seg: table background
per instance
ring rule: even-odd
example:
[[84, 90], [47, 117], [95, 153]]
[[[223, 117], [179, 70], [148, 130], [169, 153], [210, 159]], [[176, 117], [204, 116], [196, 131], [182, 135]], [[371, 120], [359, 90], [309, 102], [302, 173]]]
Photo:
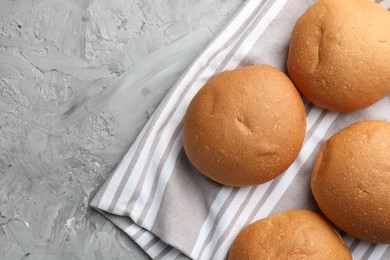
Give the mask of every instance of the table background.
[[236, 12], [244, 0], [31, 0], [0, 0], [0, 259], [147, 259], [146, 255], [126, 236], [100, 215], [88, 207], [90, 199], [114, 168], [163, 97], [184, 70], [220, 29], [230, 16]]

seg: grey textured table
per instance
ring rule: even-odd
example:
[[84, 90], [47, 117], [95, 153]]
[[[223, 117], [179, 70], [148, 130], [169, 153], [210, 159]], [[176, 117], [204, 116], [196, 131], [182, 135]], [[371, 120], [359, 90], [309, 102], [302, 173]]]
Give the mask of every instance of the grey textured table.
[[137, 134], [168, 90], [194, 58], [207, 44], [242, 3], [242, 0], [84, 0], [1, 0], [0, 11], [0, 259], [147, 259], [146, 255], [128, 238], [103, 217], [88, 207], [89, 201], [129, 147]]

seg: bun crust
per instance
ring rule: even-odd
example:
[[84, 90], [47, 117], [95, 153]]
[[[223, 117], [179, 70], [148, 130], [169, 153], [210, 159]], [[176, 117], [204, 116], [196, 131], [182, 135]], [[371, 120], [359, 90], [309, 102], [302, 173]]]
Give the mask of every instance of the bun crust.
[[390, 13], [384, 8], [370, 0], [321, 0], [311, 7], [299, 18], [292, 32], [287, 64], [289, 75], [303, 96], [316, 105], [330, 110], [346, 112], [364, 108], [376, 102], [390, 93]]
[[298, 155], [305, 136], [306, 118], [303, 102], [297, 90], [289, 78], [282, 72], [275, 68], [265, 65], [257, 65], [223, 72], [209, 81], [196, 95], [191, 102], [184, 119], [184, 149], [189, 159], [196, 168], [206, 176], [219, 183], [231, 186], [257, 185], [268, 181], [279, 175], [289, 167]]
[[341, 229], [352, 235], [362, 239], [377, 243], [390, 243], [390, 123], [382, 121], [363, 121], [349, 126], [333, 136], [323, 145], [317, 157], [314, 167], [311, 182], [312, 192], [321, 210], [328, 219]]
[[273, 260], [286, 259], [297, 260], [306, 259], [321, 260], [336, 259], [343, 260], [352, 259], [349, 249], [330, 223], [317, 213], [307, 210], [293, 210], [280, 214], [257, 221], [243, 229], [239, 234], [233, 243], [230, 250], [228, 260], [255, 259], [268, 259]]

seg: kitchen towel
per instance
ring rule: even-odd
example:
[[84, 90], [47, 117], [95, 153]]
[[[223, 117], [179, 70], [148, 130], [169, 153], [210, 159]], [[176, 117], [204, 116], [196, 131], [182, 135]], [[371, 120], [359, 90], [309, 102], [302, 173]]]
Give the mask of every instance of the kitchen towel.
[[[103, 214], [141, 246], [152, 259], [225, 259], [230, 246], [237, 234], [243, 227], [256, 220], [294, 208], [306, 208], [318, 211], [310, 190], [311, 169], [316, 155], [322, 143], [334, 133], [355, 122], [367, 119], [380, 119], [390, 121], [390, 100], [389, 96], [370, 107], [353, 113], [335, 113], [317, 107], [305, 101], [307, 117], [307, 133], [302, 149], [297, 159], [286, 172], [274, 180], [261, 185], [239, 188], [225, 187], [215, 183], [198, 173], [188, 160], [183, 150], [183, 118], [189, 103], [198, 90], [212, 77], [222, 71], [254, 64], [268, 64], [285, 71], [289, 40], [292, 29], [297, 19], [316, 0], [248, 0], [230, 22], [193, 63], [170, 91], [143, 129], [120, 163], [92, 200], [91, 205]], [[354, 259], [390, 259], [390, 245], [376, 245], [342, 234], [352, 253]], [[376, 2], [390, 9], [390, 0]]]

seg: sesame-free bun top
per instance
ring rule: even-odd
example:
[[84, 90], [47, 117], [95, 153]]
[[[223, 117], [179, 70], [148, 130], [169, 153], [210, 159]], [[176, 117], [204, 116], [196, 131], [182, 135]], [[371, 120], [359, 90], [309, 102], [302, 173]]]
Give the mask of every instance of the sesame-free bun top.
[[378, 243], [390, 243], [390, 123], [382, 121], [363, 121], [354, 124], [340, 131], [323, 144], [314, 165], [311, 184], [313, 194], [321, 210], [328, 219], [341, 229], [352, 235], [365, 240]]
[[390, 93], [390, 12], [371, 0], [321, 0], [311, 7], [299, 18], [292, 32], [288, 57], [288, 74], [299, 90], [308, 100], [319, 106], [330, 110], [347, 112], [364, 108], [376, 102]]
[[240, 259], [255, 260], [261, 259], [276, 260], [282, 259], [299, 260], [303, 259], [324, 260], [334, 259], [341, 260], [347, 260], [352, 259], [349, 249], [330, 223], [324, 218], [313, 211], [303, 210], [292, 210], [270, 217], [259, 220], [248, 226], [241, 231], [233, 243], [229, 252], [228, 260], [242, 260]]
[[284, 73], [273, 67], [265, 65], [257, 65], [223, 72], [210, 80], [195, 96], [189, 106], [184, 119], [184, 149], [190, 161], [204, 175], [221, 184], [232, 186], [257, 185], [268, 181], [279, 175], [290, 166], [297, 156], [301, 148], [305, 134], [306, 118], [303, 102], [298, 92], [291, 81]]

